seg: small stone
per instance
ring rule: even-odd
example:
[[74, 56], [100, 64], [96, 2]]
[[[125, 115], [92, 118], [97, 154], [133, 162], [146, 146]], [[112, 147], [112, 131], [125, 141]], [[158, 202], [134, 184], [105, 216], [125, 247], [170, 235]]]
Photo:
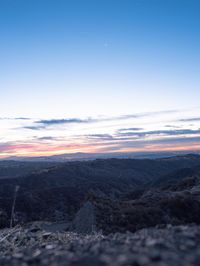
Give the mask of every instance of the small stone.
[[23, 254], [21, 253], [15, 253], [14, 252], [13, 257], [19, 259], [23, 258]]
[[47, 233], [43, 233], [42, 236], [45, 240], [46, 239], [50, 236], [51, 236], [51, 233], [49, 232], [45, 232]]
[[146, 239], [145, 244], [148, 246], [155, 246], [153, 245], [157, 244], [157, 240], [153, 239]]
[[40, 255], [41, 253], [42, 252], [38, 249], [33, 253], [33, 257], [36, 257]]
[[38, 227], [34, 227], [30, 229], [29, 232], [30, 232], [34, 233], [39, 231], [42, 230]]
[[54, 247], [54, 245], [49, 245], [51, 244], [47, 245], [44, 247], [48, 250], [52, 250]]

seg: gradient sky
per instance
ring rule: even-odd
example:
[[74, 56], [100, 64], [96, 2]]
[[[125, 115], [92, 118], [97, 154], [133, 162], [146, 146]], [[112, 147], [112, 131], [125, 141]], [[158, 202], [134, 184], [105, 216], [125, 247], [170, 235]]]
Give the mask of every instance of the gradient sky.
[[73, 152], [153, 151], [168, 150], [198, 150], [200, 146], [200, 74], [200, 0], [194, 0], [6, 0], [0, 0], [0, 7], [0, 157], [15, 155], [46, 155]]

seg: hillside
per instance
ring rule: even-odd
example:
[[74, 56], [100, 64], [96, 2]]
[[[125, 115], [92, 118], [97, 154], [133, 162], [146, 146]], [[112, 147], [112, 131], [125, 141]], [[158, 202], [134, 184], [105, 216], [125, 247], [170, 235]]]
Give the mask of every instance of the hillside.
[[[138, 224], [142, 227], [168, 222], [164, 207], [163, 206], [170, 197], [174, 198], [175, 192], [163, 191], [167, 184], [176, 183], [198, 171], [198, 167], [200, 164], [200, 156], [196, 155], [187, 155], [153, 160], [147, 159], [111, 159], [87, 161], [83, 162], [70, 162], [61, 164], [51, 165], [37, 164], [37, 169], [33, 168], [33, 164], [28, 168], [26, 163], [19, 166], [19, 171], [17, 177], [12, 176], [0, 179], [0, 191], [1, 227], [8, 225], [13, 199], [14, 191], [17, 184], [20, 188], [17, 197], [15, 211], [15, 223], [22, 223], [37, 220], [60, 221], [70, 221], [74, 219], [76, 213], [86, 201], [91, 200], [96, 207], [100, 217], [99, 224], [108, 224], [105, 226], [100, 226], [107, 232], [109, 217], [114, 217], [109, 230], [114, 231], [118, 230], [123, 231], [127, 229], [133, 231], [138, 228]], [[199, 209], [199, 202], [196, 195], [185, 196], [186, 192], [181, 192], [188, 205], [193, 200], [195, 208]], [[127, 222], [122, 222], [128, 218], [126, 214], [122, 220], [121, 214], [127, 210], [129, 219], [128, 220], [131, 225], [127, 227]], [[137, 215], [144, 217], [136, 222], [132, 223], [132, 217]], [[24, 165], [31, 171], [26, 175], [19, 174], [24, 169]], [[13, 163], [10, 167], [10, 173], [17, 166]], [[106, 223], [101, 221], [106, 217]], [[200, 222], [196, 217], [194, 221]], [[113, 211], [118, 214], [113, 216]]]

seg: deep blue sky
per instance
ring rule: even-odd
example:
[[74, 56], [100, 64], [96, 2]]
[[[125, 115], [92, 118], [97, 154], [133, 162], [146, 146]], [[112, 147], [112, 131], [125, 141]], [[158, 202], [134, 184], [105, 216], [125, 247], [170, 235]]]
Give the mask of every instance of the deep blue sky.
[[[52, 115], [49, 105], [58, 104], [56, 116], [70, 116], [79, 115], [79, 110], [75, 107], [75, 103], [86, 108], [83, 115], [102, 114], [101, 104], [105, 104], [105, 114], [119, 112], [117, 113], [137, 112], [186, 106], [197, 105], [198, 101], [200, 80], [199, 74], [200, 68], [200, 33], [200, 2], [196, 0], [112, 0], [53, 0], [0, 0], [0, 51], [1, 65], [0, 72], [1, 78], [0, 84], [2, 92], [1, 98], [5, 102], [10, 101], [11, 108], [5, 112], [2, 105], [1, 112], [5, 115], [14, 115], [14, 114], [35, 116], [42, 115], [47, 116]], [[166, 99], [162, 104], [155, 100], [156, 95], [160, 101], [164, 92]], [[37, 102], [39, 111], [34, 110]], [[44, 102], [48, 96], [49, 104]], [[90, 100], [92, 111], [88, 106]], [[28, 105], [30, 110], [25, 110]], [[116, 110], [118, 105], [121, 110]]]
[[171, 110], [184, 110], [198, 107], [200, 96], [200, 15], [200, 0], [62, 0], [0, 0], [0, 112], [2, 117], [28, 117], [34, 119], [44, 119], [79, 118], [103, 116], [117, 116], [148, 112]]

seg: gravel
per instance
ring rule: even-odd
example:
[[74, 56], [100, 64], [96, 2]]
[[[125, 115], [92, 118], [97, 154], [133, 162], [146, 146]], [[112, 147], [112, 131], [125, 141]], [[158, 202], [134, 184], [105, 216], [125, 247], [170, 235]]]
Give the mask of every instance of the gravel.
[[171, 226], [169, 225], [165, 228], [153, 228], [140, 230], [135, 233], [129, 233], [123, 234], [117, 233], [106, 236], [97, 233], [89, 235], [84, 235], [68, 232], [49, 232], [36, 225], [26, 227], [16, 227], [12, 229], [5, 229], [0, 231], [0, 266], [27, 266], [29, 265], [62, 266], [137, 266], [144, 265], [149, 266], [153, 265], [164, 266], [185, 266], [200, 265], [200, 226], [193, 225], [181, 226]]

